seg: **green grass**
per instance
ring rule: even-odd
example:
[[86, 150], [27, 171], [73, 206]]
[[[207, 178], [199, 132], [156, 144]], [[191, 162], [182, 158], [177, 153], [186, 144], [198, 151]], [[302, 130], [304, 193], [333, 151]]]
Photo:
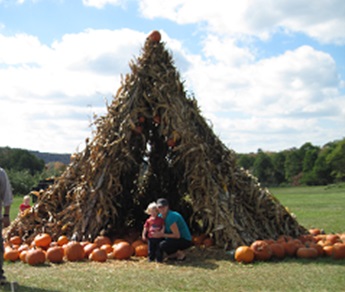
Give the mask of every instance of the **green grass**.
[[[41, 267], [31, 267], [22, 263], [5, 263], [5, 271], [8, 278], [19, 282], [20, 286], [19, 291], [218, 291], [345, 291], [345, 260], [336, 261], [328, 258], [319, 258], [315, 260], [303, 260], [291, 258], [278, 262], [273, 261], [244, 265], [233, 262], [228, 254], [221, 250], [213, 248], [207, 250], [193, 248], [189, 251], [187, 261], [161, 264], [149, 263], [144, 259], [133, 258], [129, 261], [121, 261], [109, 260], [103, 264], [88, 262], [72, 263], [66, 262], [59, 265], [47, 264]], [[344, 216], [340, 211], [345, 209], [345, 187], [337, 187], [283, 188], [271, 189], [272, 193], [297, 216], [299, 222], [307, 228], [312, 227], [324, 228], [327, 232], [336, 231], [345, 231]]]

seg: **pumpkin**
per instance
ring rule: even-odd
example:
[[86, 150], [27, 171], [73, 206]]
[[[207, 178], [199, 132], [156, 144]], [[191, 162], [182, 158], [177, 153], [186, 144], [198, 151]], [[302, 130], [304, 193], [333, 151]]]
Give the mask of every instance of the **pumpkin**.
[[105, 250], [107, 254], [111, 253], [113, 252], [113, 248], [111, 244], [103, 244], [100, 248], [100, 249]]
[[140, 239], [136, 240], [132, 243], [132, 246], [134, 249], [138, 246], [144, 244], [144, 241]]
[[63, 261], [64, 253], [64, 249], [60, 246], [56, 246], [48, 248], [46, 256], [47, 260], [53, 263], [60, 263]]
[[26, 263], [26, 257], [28, 250], [24, 250], [20, 252], [19, 256], [20, 260], [24, 263]]
[[283, 242], [282, 241], [283, 248], [284, 246], [285, 254], [288, 256], [295, 256], [299, 246], [297, 245], [296, 244], [293, 240], [289, 240], [291, 241]]
[[321, 230], [317, 228], [313, 228], [308, 230], [311, 235], [315, 236], [321, 234]]
[[256, 260], [260, 260], [263, 261], [268, 260], [270, 259], [272, 255], [272, 251], [269, 244], [262, 240], [256, 240], [250, 246], [254, 253], [255, 257]]
[[95, 244], [99, 247], [100, 247], [105, 244], [111, 244], [111, 242], [110, 238], [106, 236], [100, 236], [102, 235], [98, 236], [97, 236], [94, 241]]
[[59, 236], [59, 237], [57, 241], [57, 244], [60, 246], [62, 246], [68, 243], [69, 241], [68, 237], [66, 235], [63, 235]]
[[40, 265], [44, 264], [46, 259], [46, 255], [44, 251], [40, 249], [31, 249], [26, 252], [26, 263], [33, 266]]
[[115, 239], [113, 244], [117, 244], [121, 242], [128, 242], [126, 240], [122, 238], [117, 238], [119, 239]]
[[240, 246], [236, 248], [234, 257], [237, 262], [246, 263], [250, 263], [254, 260], [255, 254], [254, 256], [254, 251], [248, 246]]
[[212, 238], [208, 237], [204, 239], [203, 244], [206, 248], [209, 247], [213, 246], [214, 244], [214, 240]]
[[297, 257], [302, 258], [304, 258], [309, 259], [318, 257], [318, 253], [316, 249], [315, 248], [308, 246], [304, 246], [306, 247], [299, 247], [296, 253]]
[[148, 255], [148, 245], [143, 243], [144, 244], [139, 245], [135, 247], [135, 255], [139, 257], [147, 257]]
[[11, 240], [9, 240], [12, 245], [20, 245], [22, 242], [21, 238], [18, 236], [14, 236], [9, 239]]
[[335, 234], [328, 234], [326, 237], [326, 241], [330, 242], [333, 246], [336, 243], [341, 241], [339, 235]]
[[95, 248], [91, 253], [89, 257], [90, 260], [98, 262], [105, 262], [107, 259], [107, 254], [105, 250], [99, 248]]
[[21, 245], [18, 247], [19, 254], [20, 253], [25, 250], [28, 250], [29, 248], [28, 244], [25, 243]]
[[332, 253], [332, 257], [335, 259], [344, 259], [345, 257], [345, 244], [343, 243], [337, 243], [335, 244], [334, 244]]
[[206, 234], [202, 234], [200, 235], [193, 235], [192, 237], [192, 241], [194, 245], [199, 246], [202, 244], [206, 237]]
[[269, 245], [271, 246], [270, 247], [272, 251], [272, 255], [274, 258], [281, 259], [285, 257], [285, 251], [284, 246], [280, 243], [273, 243]]
[[325, 245], [327, 246], [323, 246], [323, 250], [325, 255], [330, 256], [334, 255], [333, 254], [333, 250], [334, 246], [332, 245]]
[[95, 243], [91, 243], [87, 244], [84, 248], [84, 257], [87, 258], [88, 258], [90, 254], [91, 254], [94, 249], [98, 248], [98, 245]]
[[65, 255], [68, 261], [73, 261], [71, 262], [77, 261], [82, 261], [80, 260], [84, 259], [84, 249], [80, 243], [75, 241], [70, 241], [65, 247]]
[[19, 251], [17, 249], [9, 248], [11, 247], [6, 247], [4, 251], [3, 258], [5, 259], [3, 260], [15, 262], [16, 261], [19, 259], [19, 255], [20, 255]]
[[52, 240], [51, 236], [47, 233], [39, 233], [41, 234], [37, 234], [34, 239], [34, 244], [36, 247], [47, 248], [49, 248], [48, 247], [52, 241]]
[[160, 42], [161, 38], [161, 35], [159, 31], [155, 30], [154, 30], [149, 34], [148, 39], [153, 42]]
[[113, 246], [113, 254], [115, 259], [123, 260], [125, 259], [129, 259], [133, 253], [133, 247], [127, 242], [121, 242], [114, 245]]

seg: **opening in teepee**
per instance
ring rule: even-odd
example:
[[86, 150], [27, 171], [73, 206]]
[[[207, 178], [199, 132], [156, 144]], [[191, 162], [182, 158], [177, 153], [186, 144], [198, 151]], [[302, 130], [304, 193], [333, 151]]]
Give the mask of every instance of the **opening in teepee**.
[[54, 239], [63, 234], [78, 240], [93, 239], [100, 234], [112, 236], [127, 233], [131, 230], [140, 230], [146, 216], [144, 212], [146, 205], [160, 197], [166, 197], [169, 201], [172, 209], [179, 211], [185, 217], [193, 233], [211, 233], [218, 245], [233, 247], [244, 244], [249, 244], [259, 238], [276, 238], [280, 235], [296, 236], [307, 232], [270, 193], [267, 189], [261, 187], [256, 178], [236, 164], [236, 154], [226, 147], [214, 133], [201, 114], [195, 99], [187, 94], [171, 56], [155, 32], [147, 38], [140, 56], [130, 63], [131, 73], [126, 75], [111, 104], [107, 106], [107, 114], [95, 120], [96, 130], [92, 139], [87, 139], [85, 149], [81, 152], [73, 154], [70, 165], [54, 185], [42, 193], [37, 203], [26, 213], [15, 220], [7, 231], [8, 236], [19, 235], [25, 240], [30, 240], [38, 233], [44, 231], [50, 233]]

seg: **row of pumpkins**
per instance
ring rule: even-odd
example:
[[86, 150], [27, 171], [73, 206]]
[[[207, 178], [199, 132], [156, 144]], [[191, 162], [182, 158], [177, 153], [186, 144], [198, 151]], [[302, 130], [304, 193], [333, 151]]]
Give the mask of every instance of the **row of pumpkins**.
[[320, 229], [314, 228], [309, 230], [310, 234], [301, 236], [298, 238], [294, 238], [282, 235], [276, 240], [271, 239], [254, 241], [250, 246], [240, 246], [235, 249], [234, 254], [234, 258], [237, 262], [244, 263], [250, 263], [256, 260], [259, 261], [266, 261], [272, 259], [282, 259], [286, 257], [293, 257], [310, 259], [314, 259], [323, 256], [327, 256], [334, 259], [345, 259], [345, 233], [339, 234], [324, 234]]
[[[14, 262], [19, 260], [32, 266], [44, 264], [47, 261], [53, 263], [60, 263], [65, 260], [73, 262], [87, 259], [98, 262], [104, 262], [108, 259], [126, 260], [132, 256], [143, 257], [148, 257], [148, 244], [140, 239], [135, 240], [131, 243], [123, 239], [117, 239], [113, 242], [108, 236], [97, 236], [93, 242], [83, 241], [85, 242], [70, 241], [66, 235], [61, 235], [55, 242], [48, 233], [42, 233], [35, 236], [31, 244], [23, 243], [19, 236], [14, 236], [4, 243], [4, 260]], [[205, 236], [196, 236], [192, 238], [195, 245], [202, 245], [206, 247], [213, 245], [213, 240]]]

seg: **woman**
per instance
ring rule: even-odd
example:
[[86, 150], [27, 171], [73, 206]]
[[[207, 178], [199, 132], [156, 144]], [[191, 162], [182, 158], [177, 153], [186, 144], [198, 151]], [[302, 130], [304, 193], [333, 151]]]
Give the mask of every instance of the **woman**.
[[177, 212], [170, 210], [168, 200], [163, 198], [157, 200], [157, 206], [159, 210], [160, 214], [165, 221], [165, 230], [157, 232], [153, 235], [157, 238], [165, 238], [160, 242], [159, 247], [162, 253], [165, 252], [169, 258], [174, 258], [181, 261], [185, 259], [186, 257], [185, 253], [182, 251], [188, 248], [192, 245], [192, 239], [191, 234], [187, 225], [182, 215]]

